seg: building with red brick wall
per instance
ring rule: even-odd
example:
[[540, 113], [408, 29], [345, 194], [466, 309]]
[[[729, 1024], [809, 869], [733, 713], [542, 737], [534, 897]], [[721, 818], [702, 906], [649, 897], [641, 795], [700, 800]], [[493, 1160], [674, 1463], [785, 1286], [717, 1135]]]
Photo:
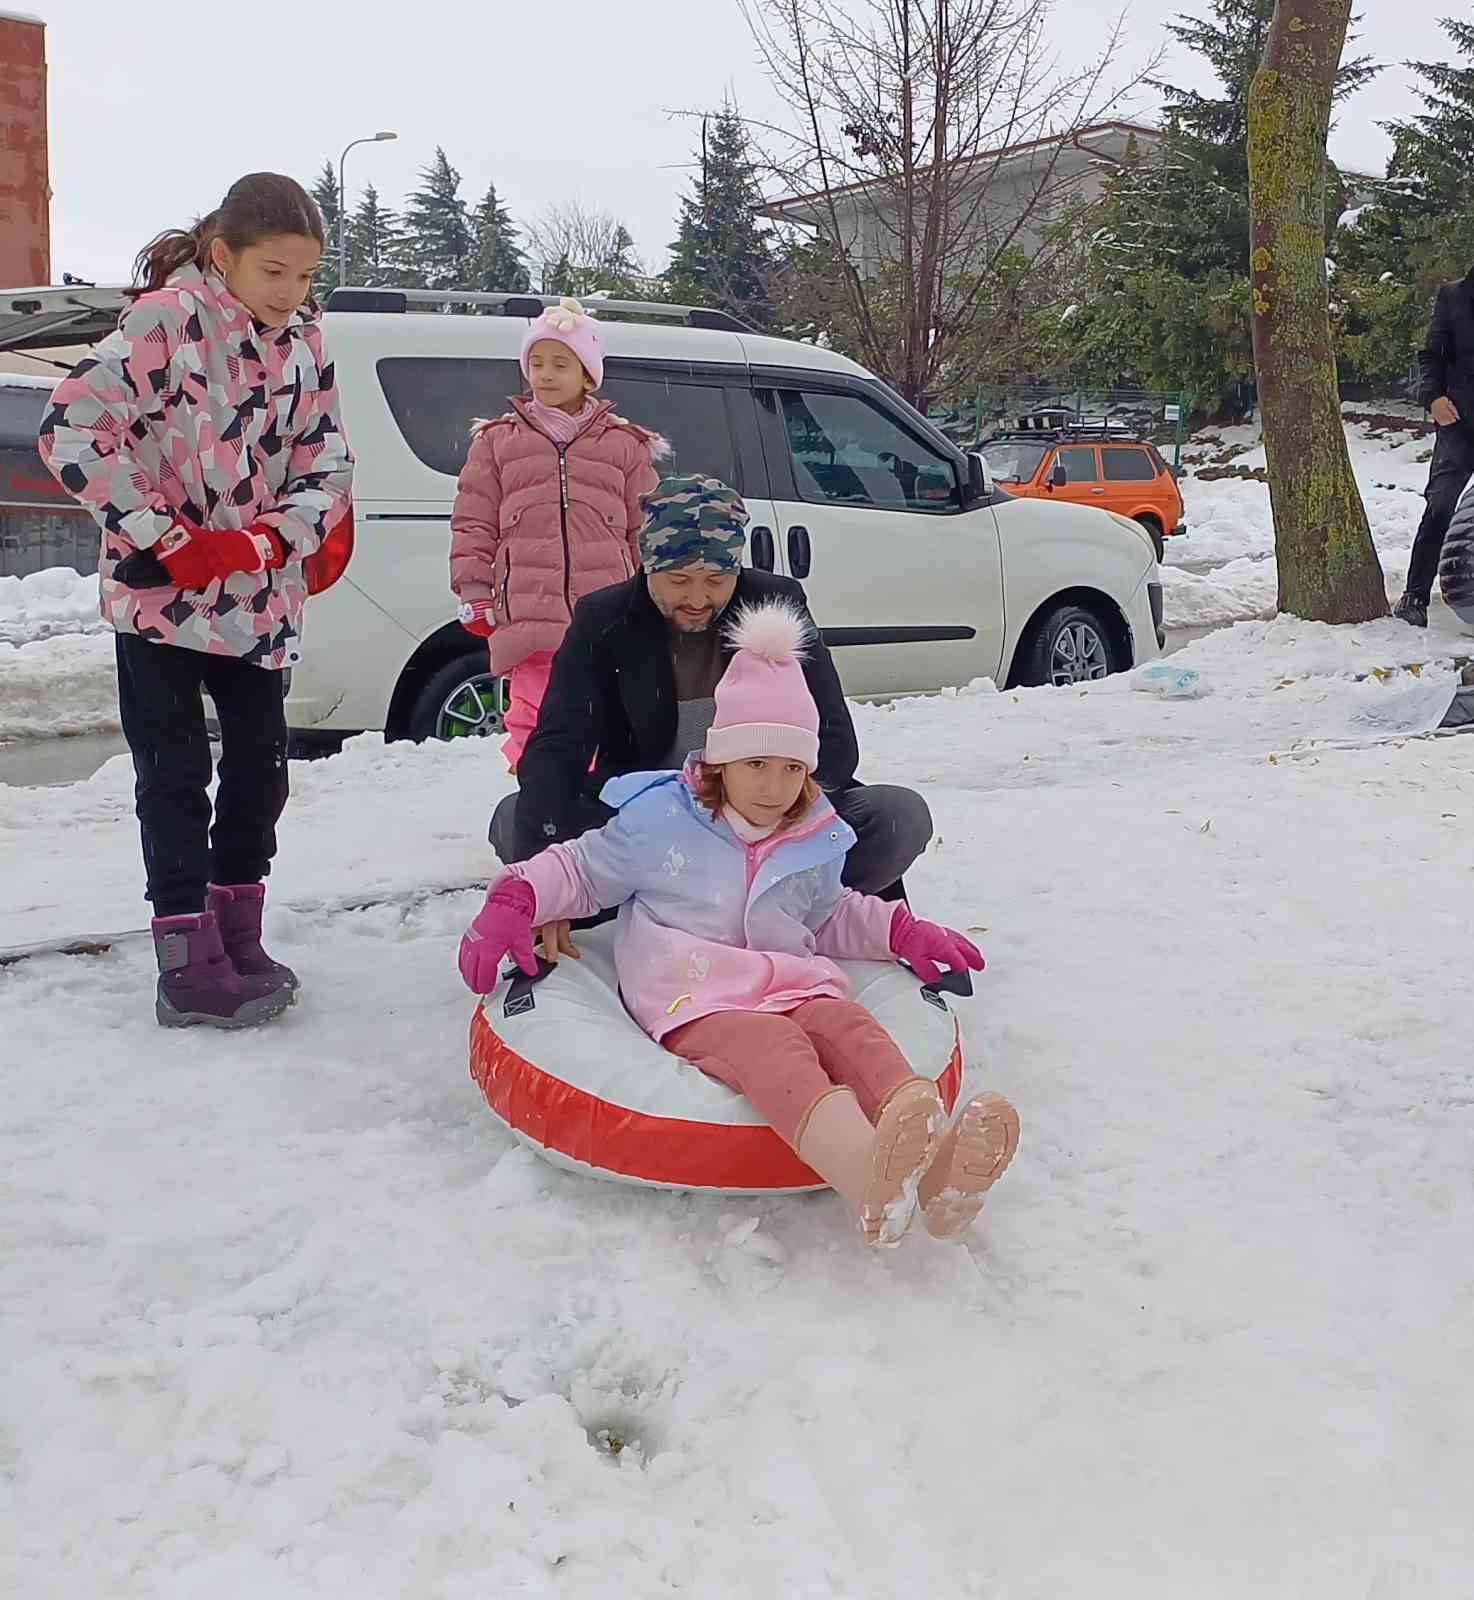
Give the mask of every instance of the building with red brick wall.
[[44, 285], [50, 282], [49, 187], [45, 42], [44, 25], [40, 19], [0, 9], [0, 288]]

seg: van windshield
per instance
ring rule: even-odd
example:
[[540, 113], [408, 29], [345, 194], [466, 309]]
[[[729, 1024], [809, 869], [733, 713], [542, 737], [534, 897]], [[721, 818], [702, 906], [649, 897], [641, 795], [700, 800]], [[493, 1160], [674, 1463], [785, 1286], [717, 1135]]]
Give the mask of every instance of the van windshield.
[[1014, 482], [1026, 482], [1032, 480], [1050, 447], [1026, 442], [998, 441], [984, 445], [981, 452], [994, 478]]

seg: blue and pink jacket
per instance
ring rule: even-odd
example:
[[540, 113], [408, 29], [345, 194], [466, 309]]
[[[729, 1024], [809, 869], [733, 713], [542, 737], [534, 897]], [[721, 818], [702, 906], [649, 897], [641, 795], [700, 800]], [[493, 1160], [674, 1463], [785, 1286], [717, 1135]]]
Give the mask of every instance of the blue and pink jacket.
[[641, 1026], [656, 1039], [687, 1022], [720, 1011], [786, 1012], [812, 998], [844, 998], [848, 984], [835, 959], [891, 961], [890, 930], [896, 906], [842, 887], [840, 872], [856, 836], [821, 796], [804, 820], [750, 846], [697, 802], [688, 771], [625, 774], [606, 785], [600, 798], [618, 813], [606, 826], [509, 869], [501, 876], [526, 881], [536, 894], [536, 923], [587, 916], [619, 906], [616, 960], [623, 1000]]

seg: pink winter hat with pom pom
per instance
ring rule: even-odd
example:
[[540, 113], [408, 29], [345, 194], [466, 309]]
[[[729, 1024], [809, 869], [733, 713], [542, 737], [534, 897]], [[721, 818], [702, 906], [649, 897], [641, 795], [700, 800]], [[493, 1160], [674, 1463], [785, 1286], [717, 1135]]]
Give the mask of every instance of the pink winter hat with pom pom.
[[528, 358], [533, 345], [543, 341], [552, 341], [565, 345], [582, 364], [596, 390], [602, 385], [604, 370], [604, 341], [598, 326], [577, 300], [565, 297], [558, 305], [549, 307], [531, 323], [522, 343], [519, 363], [525, 378], [528, 374]]
[[800, 761], [812, 772], [819, 763], [819, 714], [803, 673], [802, 661], [811, 636], [810, 624], [799, 608], [779, 602], [744, 608], [736, 616], [727, 635], [735, 652], [715, 691], [716, 714], [708, 735], [702, 761], [713, 766], [759, 757]]

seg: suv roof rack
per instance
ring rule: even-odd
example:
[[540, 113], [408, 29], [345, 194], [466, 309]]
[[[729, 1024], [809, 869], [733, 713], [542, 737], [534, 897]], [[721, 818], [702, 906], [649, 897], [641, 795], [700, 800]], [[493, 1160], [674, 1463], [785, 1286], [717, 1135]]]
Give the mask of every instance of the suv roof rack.
[[1124, 418], [1069, 419], [1061, 412], [1043, 412], [1019, 418], [1015, 426], [998, 428], [985, 442], [1006, 441], [1033, 441], [1056, 442], [1073, 439], [1103, 440], [1107, 439], [1128, 443], [1144, 443], [1140, 429]]
[[[352, 287], [344, 286], [331, 290], [325, 309], [336, 312], [405, 313], [416, 307], [441, 308], [465, 307], [510, 317], [535, 319], [545, 308], [559, 304], [560, 296], [471, 291]], [[721, 332], [751, 333], [755, 331], [730, 313], [706, 308], [590, 296], [584, 301], [585, 309], [600, 319], [656, 321]]]

